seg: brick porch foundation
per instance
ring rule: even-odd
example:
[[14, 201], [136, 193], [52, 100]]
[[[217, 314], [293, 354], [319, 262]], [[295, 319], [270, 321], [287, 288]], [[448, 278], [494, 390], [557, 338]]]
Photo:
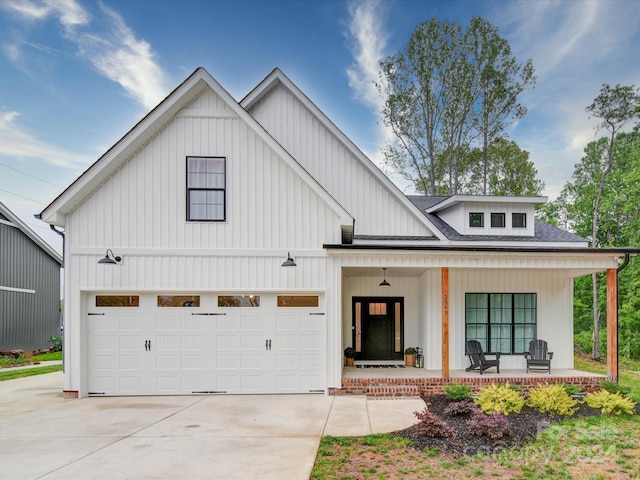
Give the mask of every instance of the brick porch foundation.
[[508, 383], [521, 388], [526, 391], [539, 385], [554, 383], [561, 383], [578, 386], [583, 391], [590, 391], [597, 390], [602, 381], [615, 381], [616, 377], [607, 376], [593, 377], [529, 377], [525, 376], [519, 377], [482, 377], [478, 374], [478, 377], [450, 378], [342, 378], [342, 388], [329, 388], [329, 395], [365, 395], [369, 397], [391, 398], [396, 397], [409, 397], [426, 396], [444, 393], [444, 387], [450, 384], [462, 384], [469, 385], [474, 392], [493, 383], [501, 384]]

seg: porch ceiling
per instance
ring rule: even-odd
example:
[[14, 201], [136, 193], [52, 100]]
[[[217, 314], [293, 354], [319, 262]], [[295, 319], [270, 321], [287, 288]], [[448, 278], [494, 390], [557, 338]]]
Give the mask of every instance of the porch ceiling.
[[[382, 266], [363, 267], [359, 266], [357, 267], [343, 267], [343, 277], [361, 277], [382, 276]], [[422, 267], [388, 267], [386, 274], [390, 277], [419, 277], [429, 269]]]

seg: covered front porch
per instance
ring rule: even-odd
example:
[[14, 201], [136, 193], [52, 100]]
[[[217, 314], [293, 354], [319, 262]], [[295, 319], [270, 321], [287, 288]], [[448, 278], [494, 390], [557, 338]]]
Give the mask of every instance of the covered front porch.
[[[353, 347], [356, 352], [356, 362], [401, 363], [406, 347], [420, 347], [424, 354], [424, 368], [366, 368], [346, 367], [341, 369], [340, 388], [329, 388], [330, 394], [355, 394], [384, 397], [425, 395], [442, 392], [445, 385], [453, 383], [468, 383], [476, 390], [488, 384], [508, 382], [526, 389], [539, 384], [552, 382], [577, 385], [584, 390], [596, 389], [602, 380], [616, 380], [618, 375], [616, 338], [617, 320], [616, 288], [617, 258], [583, 253], [568, 259], [554, 251], [540, 254], [531, 252], [526, 254], [504, 251], [440, 253], [412, 251], [394, 255], [383, 251], [365, 266], [361, 257], [350, 252], [342, 258], [342, 348]], [[608, 374], [604, 376], [575, 370], [573, 360], [573, 279], [595, 271], [607, 271], [607, 284]], [[465, 372], [468, 362], [465, 352], [465, 341], [485, 334], [484, 352], [501, 351], [500, 375], [490, 370], [481, 375], [477, 371]], [[551, 372], [526, 372], [523, 354], [531, 339], [544, 339], [554, 353]], [[510, 300], [498, 313], [492, 306], [484, 307], [485, 323], [478, 321], [478, 308], [468, 302], [483, 295], [489, 299]]]
[[445, 377], [441, 369], [431, 369], [408, 367], [343, 367], [341, 389], [330, 389], [330, 395], [365, 395], [369, 397], [404, 397], [425, 396], [443, 393], [446, 386], [452, 384], [467, 384], [475, 391], [494, 383], [509, 383], [527, 390], [541, 384], [552, 383], [561, 383], [578, 386], [583, 392], [597, 389], [603, 380], [614, 381], [615, 377], [600, 375], [568, 368], [552, 369], [551, 373], [531, 371], [527, 374], [525, 369], [501, 369], [499, 374], [494, 370], [485, 371], [482, 375], [475, 371], [468, 372], [463, 369], [449, 371], [449, 375]]

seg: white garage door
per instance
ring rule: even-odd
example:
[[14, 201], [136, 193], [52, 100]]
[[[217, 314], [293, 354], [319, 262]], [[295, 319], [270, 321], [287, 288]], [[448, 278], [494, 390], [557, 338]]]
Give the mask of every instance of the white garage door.
[[[89, 395], [164, 395], [218, 393], [296, 393], [325, 392], [325, 320], [319, 296], [292, 296], [264, 295], [252, 297], [260, 299], [259, 306], [221, 306], [216, 295], [198, 295], [198, 305], [185, 307], [159, 307], [159, 295], [93, 295], [90, 300], [91, 307], [87, 319], [88, 361], [87, 378]], [[319, 306], [296, 306], [296, 298], [314, 299]], [[225, 299], [246, 297], [224, 296]]]

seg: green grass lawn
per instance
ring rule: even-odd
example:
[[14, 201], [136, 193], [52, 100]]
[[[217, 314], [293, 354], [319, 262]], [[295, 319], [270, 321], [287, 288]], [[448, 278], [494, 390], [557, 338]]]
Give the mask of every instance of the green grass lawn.
[[57, 351], [59, 352], [53, 352], [45, 354], [35, 356], [31, 357], [35, 360], [40, 361], [61, 361], [62, 359], [62, 351]]
[[[640, 402], [640, 361], [621, 359], [619, 366], [619, 382], [620, 384], [631, 388], [631, 396], [636, 402]], [[607, 368], [606, 364], [575, 355], [575, 369], [605, 375], [607, 374]]]
[[46, 374], [61, 371], [63, 366], [59, 364], [57, 365], [52, 365], [40, 367], [36, 367], [24, 369], [0, 369], [0, 381], [10, 380], [37, 375]]

